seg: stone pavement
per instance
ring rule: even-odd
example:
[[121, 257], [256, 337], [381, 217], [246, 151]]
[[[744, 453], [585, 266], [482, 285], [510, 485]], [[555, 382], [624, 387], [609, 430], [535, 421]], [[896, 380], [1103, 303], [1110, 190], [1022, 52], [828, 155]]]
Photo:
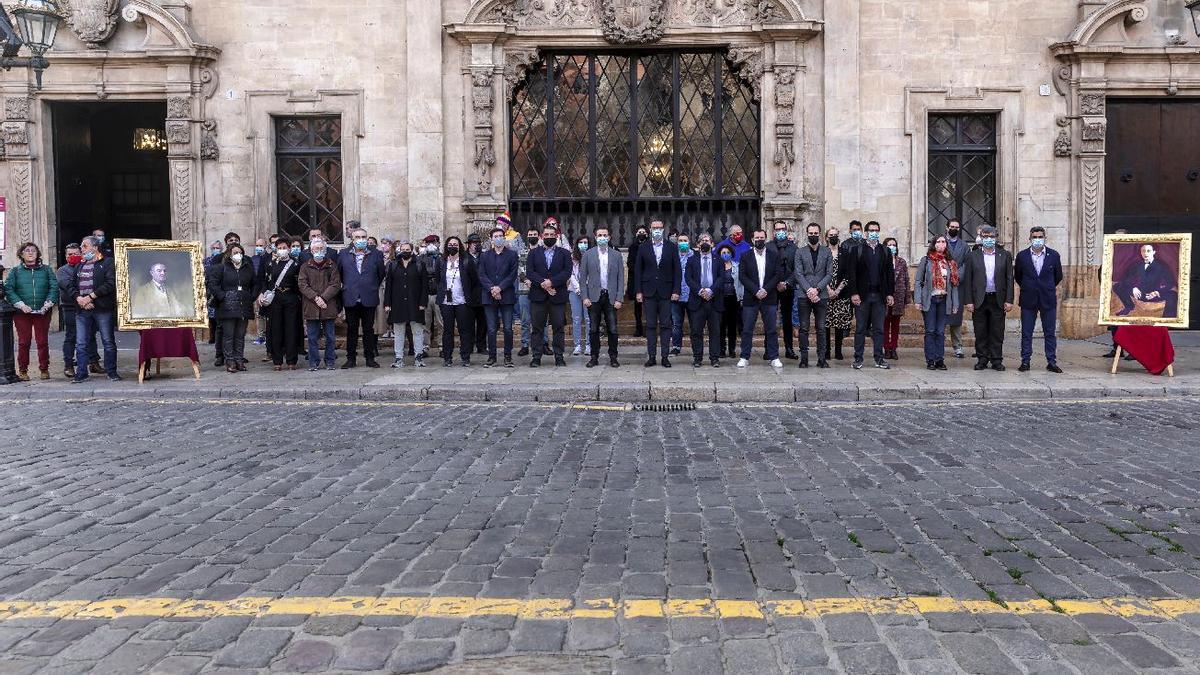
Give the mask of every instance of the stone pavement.
[[995, 402], [984, 411], [973, 401], [734, 406], [707, 404], [687, 413], [616, 411], [543, 403], [498, 405], [386, 402], [260, 402], [112, 399], [87, 402], [5, 400], [0, 407], [0, 673], [121, 673], [410, 672], [440, 668], [453, 673], [563, 672], [618, 673], [1191, 673], [1200, 670], [1200, 474], [1195, 461], [1197, 399]]
[[211, 347], [201, 344], [202, 379], [195, 382], [185, 360], [164, 361], [163, 376], [140, 385], [135, 382], [137, 343], [136, 335], [122, 335], [120, 367], [127, 381], [113, 384], [101, 375], [80, 386], [68, 383], [53, 359], [53, 379], [0, 388], [0, 397], [120, 396], [356, 400], [407, 400], [529, 402], [594, 401], [632, 403], [661, 402], [775, 402], [904, 400], [1007, 399], [1200, 396], [1200, 332], [1173, 332], [1177, 351], [1176, 378], [1149, 375], [1137, 362], [1123, 362], [1117, 375], [1108, 374], [1111, 360], [1100, 357], [1108, 348], [1107, 335], [1087, 341], [1060, 341], [1059, 362], [1066, 372], [1062, 376], [1047, 372], [1037, 342], [1032, 372], [1017, 373], [1019, 343], [1011, 329], [1006, 349], [1008, 370], [1004, 373], [972, 371], [973, 359], [948, 359], [949, 372], [927, 371], [919, 349], [904, 349], [890, 371], [851, 369], [849, 349], [845, 361], [833, 361], [831, 370], [798, 369], [795, 361], [784, 361], [786, 367], [778, 373], [761, 360], [757, 348], [751, 366], [743, 371], [734, 367], [736, 360], [724, 359], [722, 367], [693, 369], [688, 351], [673, 359], [674, 368], [644, 368], [644, 347], [623, 347], [620, 368], [584, 368], [585, 357], [568, 357], [568, 367], [554, 368], [552, 358], [544, 358], [542, 369], [529, 369], [528, 358], [517, 358], [517, 368], [482, 368], [483, 355], [474, 356], [472, 368], [442, 367], [440, 359], [429, 358], [427, 368], [390, 369], [391, 353], [381, 358], [382, 368], [311, 372], [302, 369], [277, 373], [260, 360], [265, 348], [249, 345], [250, 371], [234, 375], [212, 367]]

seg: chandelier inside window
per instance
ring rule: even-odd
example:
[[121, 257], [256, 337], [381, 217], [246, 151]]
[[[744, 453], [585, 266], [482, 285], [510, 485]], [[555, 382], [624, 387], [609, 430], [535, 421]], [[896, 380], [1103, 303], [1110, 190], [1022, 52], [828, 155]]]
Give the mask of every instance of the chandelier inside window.
[[164, 134], [160, 130], [152, 128], [140, 128], [135, 129], [133, 145], [135, 150], [144, 151], [158, 151], [167, 150], [168, 144]]

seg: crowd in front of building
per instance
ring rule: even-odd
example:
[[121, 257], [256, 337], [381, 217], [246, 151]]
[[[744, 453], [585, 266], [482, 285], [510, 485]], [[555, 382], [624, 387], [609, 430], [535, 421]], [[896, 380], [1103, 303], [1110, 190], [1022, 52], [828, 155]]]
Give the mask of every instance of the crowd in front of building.
[[[609, 367], [620, 367], [617, 311], [632, 303], [636, 337], [646, 337], [646, 367], [668, 367], [684, 350], [685, 326], [693, 367], [720, 367], [727, 357], [741, 370], [750, 367], [756, 338], [763, 338], [762, 359], [778, 370], [786, 359], [823, 369], [843, 359], [843, 342], [852, 337], [852, 367], [888, 369], [898, 355], [902, 317], [911, 302], [924, 317], [924, 361], [929, 370], [946, 370], [946, 331], [955, 358], [966, 358], [962, 329], [965, 313], [973, 316], [975, 370], [1004, 370], [1005, 319], [1020, 287], [1021, 372], [1031, 368], [1035, 324], [1041, 321], [1047, 370], [1061, 374], [1056, 357], [1057, 288], [1063, 277], [1061, 258], [1047, 243], [1043, 227], [1030, 228], [1028, 245], [1015, 255], [998, 243], [995, 227], [981, 227], [972, 246], [956, 220], [934, 238], [911, 271], [894, 238], [882, 236], [880, 223], [852, 221], [846, 232], [809, 223], [797, 234], [784, 221], [748, 232], [736, 224], [720, 242], [710, 232], [668, 232], [660, 219], [639, 227], [628, 250], [617, 250], [607, 227], [568, 241], [555, 217], [521, 234], [504, 213], [486, 237], [429, 236], [418, 242], [373, 237], [357, 222], [347, 224], [347, 246], [337, 251], [318, 228], [301, 238], [275, 234], [248, 249], [235, 231], [212, 243], [204, 267], [215, 366], [234, 374], [247, 370], [246, 340], [263, 346], [275, 371], [296, 370], [303, 360], [309, 371], [337, 368], [334, 323], [340, 317], [346, 322], [343, 368], [381, 368], [380, 337], [395, 341], [391, 368], [424, 367], [433, 348], [445, 367], [471, 367], [474, 354], [484, 356], [483, 367], [515, 367], [515, 356], [531, 367], [567, 365], [566, 329], [569, 317], [575, 357], [585, 356], [588, 369], [601, 365], [602, 337]], [[78, 383], [102, 373], [117, 381], [115, 265], [104, 231], [98, 230], [78, 244], [66, 245], [66, 264], [54, 271], [33, 242], [19, 247], [20, 264], [5, 275], [5, 294], [14, 307], [19, 378], [28, 381], [31, 347], [36, 344], [41, 379], [50, 379], [48, 335], [52, 308], [59, 306], [66, 332], [63, 347], [64, 375]]]

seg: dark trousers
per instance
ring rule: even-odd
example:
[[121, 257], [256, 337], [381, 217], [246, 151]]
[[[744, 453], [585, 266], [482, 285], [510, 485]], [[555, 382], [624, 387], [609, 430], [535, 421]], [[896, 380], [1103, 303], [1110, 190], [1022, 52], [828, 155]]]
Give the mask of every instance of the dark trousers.
[[222, 320], [214, 318], [210, 320], [210, 334], [213, 342], [214, 348], [215, 359], [219, 362], [224, 360], [224, 342], [222, 332]]
[[244, 350], [245, 338], [248, 322], [245, 318], [226, 318], [221, 320], [221, 329], [223, 344], [223, 353], [227, 364], [245, 363]]
[[855, 362], [861, 362], [864, 356], [866, 336], [869, 330], [872, 338], [873, 357], [876, 362], [884, 360], [884, 324], [887, 307], [885, 297], [880, 293], [868, 293], [860, 296], [861, 302], [855, 309], [855, 319], [854, 358]]
[[474, 349], [482, 354], [487, 348], [488, 326], [485, 307], [481, 305], [472, 309], [474, 333]]
[[682, 342], [684, 334], [684, 330], [683, 326], [684, 322], [689, 316], [688, 303], [683, 301], [674, 301], [671, 310], [672, 323], [671, 346], [675, 349], [682, 349]]
[[644, 301], [645, 321], [645, 332], [647, 340], [647, 350], [649, 357], [654, 358], [658, 350], [656, 348], [661, 342], [661, 354], [663, 358], [668, 358], [670, 349], [671, 323], [671, 312], [672, 302], [669, 298], [645, 297]]
[[608, 347], [608, 352], [611, 359], [616, 359], [618, 354], [618, 339], [617, 332], [616, 311], [607, 291], [602, 291], [599, 299], [591, 304], [587, 309], [589, 317], [589, 336], [591, 356], [592, 360], [598, 360], [600, 340], [600, 322], [604, 321]]
[[301, 310], [299, 296], [294, 294], [277, 293], [273, 303], [266, 308], [268, 325], [267, 335], [270, 355], [274, 365], [297, 365], [300, 346], [299, 322], [295, 319]]
[[710, 360], [714, 362], [718, 360], [721, 354], [721, 332], [723, 301], [702, 300], [696, 309], [689, 309], [689, 317], [691, 332], [691, 345], [693, 361], [697, 363], [702, 362], [704, 355], [704, 331], [708, 330], [708, 349]]
[[443, 360], [451, 360], [453, 356], [455, 325], [458, 329], [460, 359], [467, 363], [474, 348], [474, 315], [473, 308], [467, 305], [453, 305], [439, 304], [442, 319], [441, 352]]
[[798, 299], [799, 327], [800, 332], [799, 343], [802, 357], [807, 358], [809, 351], [809, 337], [810, 319], [815, 316], [816, 330], [817, 339], [816, 340], [818, 360], [826, 360], [828, 356], [827, 325], [828, 299], [822, 299], [815, 303], [810, 302], [807, 295], [801, 294]]
[[[76, 330], [76, 318], [78, 310], [64, 305], [61, 308], [63, 325], [65, 334], [62, 349], [64, 364], [65, 368], [73, 368], [76, 364], [76, 349], [78, 337]], [[97, 349], [97, 344], [95, 332], [85, 338], [88, 361], [84, 363], [85, 369], [89, 363], [99, 363], [100, 359]]]
[[793, 309], [796, 294], [794, 290], [789, 288], [789, 290], [778, 293], [779, 303], [780, 322], [784, 345], [787, 353], [794, 353], [794, 322]]
[[533, 356], [533, 361], [540, 361], [546, 339], [547, 322], [553, 331], [552, 350], [556, 359], [563, 357], [564, 349], [564, 334], [566, 314], [566, 304], [558, 304], [547, 302], [530, 302], [531, 320], [533, 324], [531, 339], [531, 348]]
[[76, 378], [87, 377], [86, 365], [89, 357], [88, 346], [90, 339], [80, 340], [78, 336], [94, 336], [98, 331], [104, 351], [103, 364], [107, 375], [117, 375], [117, 353], [115, 339], [115, 325], [116, 319], [115, 312], [110, 310], [79, 310], [76, 314], [76, 334], [77, 338], [76, 355], [76, 363], [85, 367], [81, 373], [77, 368]]
[[632, 301], [635, 320], [635, 336], [640, 336], [644, 335], [643, 314], [643, 303], [635, 300]]
[[741, 305], [732, 293], [725, 297], [723, 310], [721, 314], [720, 338], [719, 345], [732, 356], [736, 352], [737, 339], [741, 331]]
[[1055, 364], [1057, 343], [1056, 332], [1056, 306], [1048, 308], [1031, 309], [1021, 308], [1021, 359], [1022, 363], [1028, 363], [1032, 357], [1033, 349], [1033, 335], [1035, 323], [1040, 315], [1044, 337], [1044, 352], [1048, 364]]
[[367, 307], [360, 304], [344, 308], [347, 327], [346, 354], [347, 361], [355, 361], [357, 356], [357, 343], [361, 327], [364, 357], [368, 360], [374, 360], [377, 355], [377, 337], [375, 333], [375, 323], [376, 307]]
[[983, 362], [1000, 363], [1003, 358], [1003, 345], [1005, 321], [1005, 314], [1001, 304], [995, 293], [987, 293], [983, 302], [975, 306], [973, 314], [973, 325], [976, 341], [976, 351], [978, 360]]
[[332, 368], [335, 361], [335, 349], [334, 320], [329, 319], [325, 320], [309, 320], [305, 321], [308, 345], [307, 358], [309, 367], [318, 367], [321, 363], [321, 353], [319, 348], [322, 337], [324, 337], [324, 356], [326, 366]]
[[765, 338], [765, 348], [767, 361], [772, 361], [779, 358], [778, 330], [777, 323], [778, 305], [760, 303], [756, 305], [742, 307], [742, 329], [740, 358], [748, 360], [751, 355], [754, 329], [757, 319], [761, 314]]
[[945, 331], [948, 319], [945, 295], [936, 295], [931, 298], [929, 310], [924, 312], [924, 354], [927, 364], [937, 363], [944, 360], [945, 352]]
[[483, 307], [486, 319], [485, 325], [487, 350], [490, 359], [495, 360], [497, 356], [497, 333], [503, 329], [504, 341], [504, 359], [511, 359], [514, 339], [513, 327], [514, 317], [514, 305], [506, 305], [492, 304]]

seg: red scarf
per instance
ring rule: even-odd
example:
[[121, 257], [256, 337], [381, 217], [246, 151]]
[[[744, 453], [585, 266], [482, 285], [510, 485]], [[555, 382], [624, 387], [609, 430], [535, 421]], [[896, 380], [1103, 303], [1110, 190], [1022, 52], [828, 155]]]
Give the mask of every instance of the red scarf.
[[953, 286], [959, 286], [959, 280], [956, 262], [948, 258], [943, 254], [935, 251], [929, 254], [930, 261], [932, 266], [933, 286], [935, 290], [946, 291], [946, 281], [947, 277], [942, 275], [943, 269], [948, 266], [949, 270], [949, 278]]

